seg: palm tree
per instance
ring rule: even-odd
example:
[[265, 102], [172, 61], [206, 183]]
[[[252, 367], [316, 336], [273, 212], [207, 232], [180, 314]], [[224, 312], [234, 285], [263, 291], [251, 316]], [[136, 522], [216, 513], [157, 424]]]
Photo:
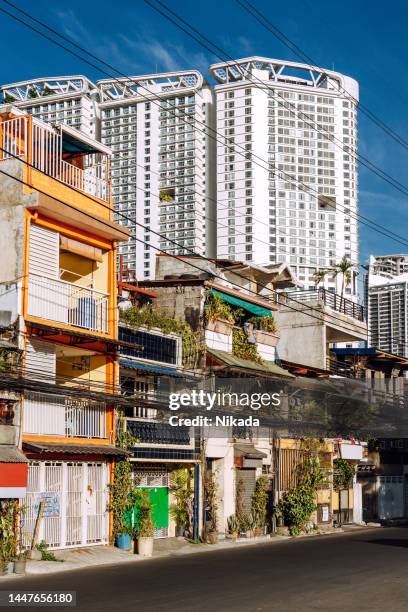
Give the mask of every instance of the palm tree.
[[313, 276], [313, 281], [315, 285], [316, 289], [325, 279], [327, 274], [328, 274], [328, 270], [320, 269], [322, 270], [317, 269]]
[[342, 276], [341, 299], [340, 304], [340, 311], [342, 308], [342, 304], [344, 300], [344, 296], [345, 288], [351, 283], [352, 277], [352, 270], [354, 266], [352, 262], [344, 255], [341, 260], [335, 267], [334, 272], [335, 279], [340, 273]]

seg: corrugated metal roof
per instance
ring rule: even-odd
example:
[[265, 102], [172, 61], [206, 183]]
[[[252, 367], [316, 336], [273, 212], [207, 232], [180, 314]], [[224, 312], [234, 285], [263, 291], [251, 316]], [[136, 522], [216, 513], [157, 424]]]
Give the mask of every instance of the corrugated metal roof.
[[6, 445], [0, 445], [0, 463], [28, 463], [28, 459], [25, 456], [16, 446]]
[[252, 370], [255, 372], [266, 373], [282, 377], [295, 378], [291, 373], [275, 364], [274, 362], [264, 360], [262, 364], [256, 362], [240, 358], [221, 350], [211, 348], [207, 348], [207, 352], [214, 357], [231, 367], [240, 368], [248, 370]]
[[185, 378], [188, 374], [178, 370], [174, 367], [161, 365], [152, 363], [139, 361], [135, 359], [127, 359], [120, 357], [119, 362], [120, 366], [127, 368], [139, 370], [148, 371], [159, 374], [164, 374], [170, 376], [181, 378]]
[[110, 445], [85, 445], [63, 444], [32, 442], [24, 442], [23, 445], [26, 451], [42, 453], [54, 453], [96, 455], [115, 456], [129, 456], [131, 453], [120, 448]]
[[255, 448], [254, 444], [234, 444], [234, 455], [238, 457], [243, 457], [251, 459], [262, 459], [267, 457], [267, 454]]

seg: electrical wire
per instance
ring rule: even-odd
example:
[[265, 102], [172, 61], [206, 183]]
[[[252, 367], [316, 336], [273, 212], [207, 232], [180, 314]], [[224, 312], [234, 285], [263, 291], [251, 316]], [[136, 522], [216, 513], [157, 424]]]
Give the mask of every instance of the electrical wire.
[[[324, 73], [326, 71], [319, 67], [318, 64], [290, 39], [275, 25], [248, 0], [235, 0], [239, 5], [256, 19], [264, 28], [268, 30], [287, 47], [305, 62], [310, 65], [312, 69], [316, 69]], [[361, 102], [356, 100], [350, 93], [337, 83], [336, 84], [338, 90], [355, 103], [358, 102], [359, 109], [374, 123], [404, 148], [408, 150], [408, 142], [390, 127], [380, 118], [376, 115], [365, 105]]]
[[[223, 61], [225, 62], [225, 59], [221, 57], [190, 32], [155, 6], [153, 4], [150, 0], [144, 0], [146, 4], [147, 4], [166, 19], [175, 25], [179, 29], [186, 33], [190, 37], [197, 41], [196, 42]], [[310, 187], [310, 185], [306, 185], [282, 170], [278, 170], [278, 174], [288, 177], [288, 180], [300, 184], [307, 191], [315, 192], [318, 195], [322, 195]], [[383, 227], [357, 212], [355, 217], [350, 211], [349, 215], [353, 218], [364, 219], [370, 223], [380, 228]], [[176, 15], [179, 20], [184, 23], [188, 23], [182, 18], [175, 13], [162, 2], [159, 0], [153, 0], [165, 7], [171, 14]], [[271, 89], [276, 95], [276, 89], [270, 88], [263, 81], [259, 81], [263, 84], [263, 89]], [[200, 33], [192, 26], [189, 24], [187, 25], [194, 31], [198, 32], [202, 39], [208, 40], [205, 36]], [[232, 58], [233, 66], [240, 69], [239, 65], [235, 62], [237, 61]], [[332, 141], [332, 136], [328, 137], [328, 133], [324, 134], [321, 132], [328, 140]], [[389, 230], [392, 235], [402, 238], [399, 235]], [[291, 111], [299, 117], [299, 112], [298, 110]], [[261, 159], [264, 163], [268, 163], [257, 155], [252, 156]], [[219, 48], [218, 46], [211, 42], [212, 47]], [[285, 106], [289, 104], [285, 99]], [[379, 174], [377, 175], [381, 178], [386, 179]], [[350, 150], [345, 151], [350, 155]], [[339, 204], [336, 205], [344, 210]], [[382, 174], [386, 174], [385, 172], [381, 170]], [[405, 187], [408, 193], [408, 187], [403, 186]], [[261, 167], [258, 163], [257, 165]], [[335, 209], [332, 205], [331, 207]]]
[[[102, 69], [52, 38], [32, 26], [6, 10], [0, 8], [0, 11], [22, 24], [76, 57], [100, 71], [108, 75], [112, 80], [117, 82], [122, 85], [120, 80], [107, 73]], [[72, 45], [82, 50], [90, 56], [96, 58], [98, 62], [110, 67], [116, 72], [123, 75], [127, 82], [131, 82], [144, 89], [151, 95], [156, 95], [146, 88], [142, 83], [131, 78], [125, 75], [102, 60], [96, 57], [96, 56], [47, 25], [18, 8], [16, 9], [25, 14], [34, 21], [41, 24], [45, 28], [57, 34], [58, 36], [67, 41]], [[375, 231], [402, 244], [399, 239], [391, 238], [391, 234], [400, 238], [402, 237], [388, 230], [388, 235], [382, 231], [382, 226], [371, 220], [359, 214], [355, 216], [351, 213], [347, 213], [350, 217], [357, 220], [363, 219], [366, 221], [359, 221]], [[231, 145], [228, 141], [229, 139], [222, 135], [221, 136], [226, 143], [222, 143], [211, 135], [208, 136], [219, 143], [234, 149], [237, 154], [241, 155], [244, 159], [248, 159], [248, 152], [240, 145]], [[251, 160], [257, 165], [267, 171], [276, 175], [275, 171], [271, 170], [270, 164], [258, 156], [251, 153]], [[292, 183], [298, 183], [304, 190], [315, 193], [319, 196], [319, 192], [307, 185], [304, 184], [290, 175], [279, 169], [278, 175], [287, 176]], [[205, 126], [205, 131], [195, 127], [195, 130], [206, 135], [210, 132], [219, 133], [215, 130], [197, 120], [194, 122]], [[161, 111], [171, 112], [171, 109], [162, 108], [161, 105], [146, 97], [139, 93], [140, 97], [154, 104], [159, 107]], [[268, 164], [268, 168], [263, 167], [258, 163], [253, 161], [255, 157]], [[245, 152], [241, 153], [237, 150], [237, 146]], [[192, 125], [189, 122], [183, 121], [186, 125]], [[341, 209], [340, 203], [336, 206]], [[165, 17], [170, 20], [166, 15]]]
[[[317, 308], [312, 307], [306, 302], [302, 302], [293, 298], [288, 294], [284, 294], [284, 305], [292, 310], [305, 313], [309, 316], [321, 321], [321, 311]], [[185, 260], [183, 256], [174, 255], [166, 251], [139, 238], [134, 237], [135, 240], [152, 248], [165, 255], [179, 260], [183, 259], [184, 263], [201, 272], [208, 273], [208, 270], [203, 269], [189, 261]], [[273, 295], [275, 303], [280, 303], [279, 298], [280, 294], [266, 285], [258, 283], [258, 287], [265, 289]], [[33, 187], [29, 183], [10, 174], [0, 169], [0, 173], [32, 189]], [[211, 263], [215, 261], [188, 249], [186, 249], [191, 251], [193, 256]], [[255, 295], [258, 299], [261, 298], [268, 300], [268, 297], [247, 288], [247, 292]], [[64, 201], [52, 196], [55, 200], [78, 212], [78, 209]], [[300, 310], [293, 307], [288, 304], [289, 301], [303, 306], [308, 310]], [[210, 272], [213, 277], [225, 282], [225, 278], [216, 274], [215, 272]], [[228, 281], [231, 285], [236, 286], [241, 292], [244, 287], [232, 281]], [[234, 275], [248, 282], [248, 278], [235, 271]], [[50, 195], [41, 189], [35, 188], [35, 190], [44, 195]], [[95, 217], [84, 211], [80, 212], [93, 219]], [[320, 316], [313, 316], [309, 311], [314, 311], [318, 312]], [[344, 323], [342, 318], [331, 315], [333, 319], [336, 319]], [[32, 164], [20, 159], [20, 162], [29, 166]], [[162, 236], [150, 228], [148, 228], [149, 232]], [[145, 228], [146, 226], [138, 222], [133, 222]], [[169, 241], [180, 247], [180, 245], [170, 239]], [[105, 221], [100, 220], [101, 223], [108, 225]], [[98, 201], [101, 206], [107, 206]], [[344, 301], [348, 298], [341, 298]], [[74, 191], [78, 191], [74, 187]], [[0, 147], [0, 150], [5, 150]]]

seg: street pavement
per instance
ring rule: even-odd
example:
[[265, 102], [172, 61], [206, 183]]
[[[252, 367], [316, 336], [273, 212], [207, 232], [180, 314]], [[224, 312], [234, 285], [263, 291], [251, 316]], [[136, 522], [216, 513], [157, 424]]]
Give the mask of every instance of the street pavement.
[[[347, 533], [266, 543], [246, 547], [135, 562], [112, 566], [103, 566], [52, 574], [0, 580], [0, 590], [75, 590], [77, 594], [76, 612], [110, 612], [116, 611], [161, 612], [256, 612], [260, 611], [287, 612], [408, 612], [408, 527], [377, 528]], [[37, 608], [51, 611], [57, 608]]]

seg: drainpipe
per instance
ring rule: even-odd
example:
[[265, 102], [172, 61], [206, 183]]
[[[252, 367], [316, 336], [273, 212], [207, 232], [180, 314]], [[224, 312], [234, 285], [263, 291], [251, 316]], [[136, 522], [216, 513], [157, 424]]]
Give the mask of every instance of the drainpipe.
[[194, 465], [194, 494], [193, 517], [193, 540], [198, 540], [199, 536], [199, 508], [200, 486], [200, 466], [197, 462]]

